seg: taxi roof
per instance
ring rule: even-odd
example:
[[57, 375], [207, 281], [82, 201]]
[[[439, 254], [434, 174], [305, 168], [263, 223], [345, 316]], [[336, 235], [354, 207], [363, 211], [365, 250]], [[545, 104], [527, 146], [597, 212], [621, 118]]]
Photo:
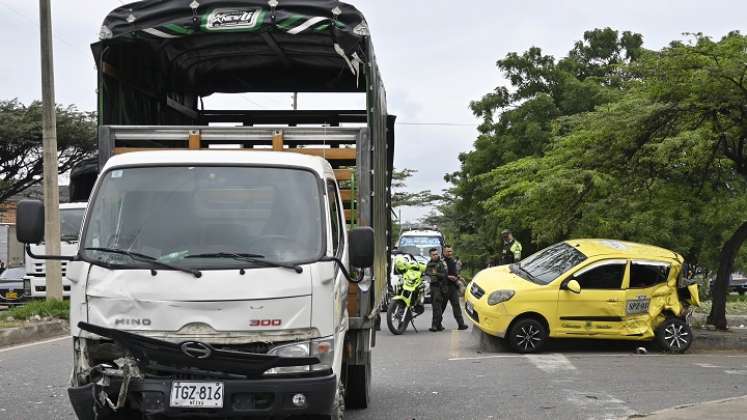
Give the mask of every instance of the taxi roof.
[[613, 255], [628, 258], [658, 258], [673, 259], [681, 261], [684, 259], [681, 256], [673, 251], [660, 247], [637, 243], [618, 240], [606, 239], [573, 239], [564, 242], [580, 251], [588, 257], [604, 255]]

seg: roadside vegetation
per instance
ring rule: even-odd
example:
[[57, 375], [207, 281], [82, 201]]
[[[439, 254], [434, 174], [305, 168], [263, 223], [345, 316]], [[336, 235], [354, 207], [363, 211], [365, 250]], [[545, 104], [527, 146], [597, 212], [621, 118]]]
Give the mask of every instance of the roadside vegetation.
[[522, 53], [511, 52], [496, 63], [507, 82], [470, 104], [473, 112], [482, 122], [473, 150], [460, 155], [461, 169], [445, 177], [452, 184], [439, 207], [426, 222], [437, 223], [455, 245], [468, 270], [480, 269], [499, 250], [500, 230], [510, 227], [524, 246], [526, 254], [564, 239], [584, 237], [604, 237], [654, 244], [675, 250], [700, 269], [717, 274], [709, 323], [726, 329], [726, 290], [730, 273], [746, 265], [738, 252], [747, 236], [747, 87], [747, 37], [733, 31], [717, 41], [702, 34], [689, 34], [658, 51], [644, 48], [644, 35], [605, 28], [586, 31], [564, 57], [555, 58], [535, 46]]
[[69, 301], [49, 300], [34, 300], [22, 306], [14, 307], [6, 311], [0, 313], [0, 328], [4, 328], [16, 326], [20, 324], [24, 321], [47, 318], [64, 319], [68, 319], [70, 308]]

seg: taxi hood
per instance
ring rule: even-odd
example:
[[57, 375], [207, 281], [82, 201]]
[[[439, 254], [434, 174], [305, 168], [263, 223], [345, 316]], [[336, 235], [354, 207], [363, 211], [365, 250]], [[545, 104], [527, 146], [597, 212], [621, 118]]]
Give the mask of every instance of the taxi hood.
[[488, 268], [479, 273], [474, 280], [482, 288], [487, 292], [504, 289], [517, 291], [524, 290], [530, 290], [539, 288], [543, 286], [521, 277], [511, 272], [509, 265]]

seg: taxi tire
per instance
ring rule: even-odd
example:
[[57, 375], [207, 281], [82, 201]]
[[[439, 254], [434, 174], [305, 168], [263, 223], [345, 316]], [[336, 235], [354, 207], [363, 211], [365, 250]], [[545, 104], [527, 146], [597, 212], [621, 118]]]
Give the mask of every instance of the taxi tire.
[[509, 329], [509, 333], [506, 340], [509, 346], [513, 351], [524, 354], [527, 353], [533, 353], [541, 351], [547, 341], [548, 336], [548, 332], [544, 323], [534, 318], [523, 318], [513, 323]]
[[657, 345], [664, 351], [670, 353], [683, 353], [687, 351], [693, 342], [693, 332], [687, 322], [679, 318], [669, 317], [656, 329], [655, 337]]

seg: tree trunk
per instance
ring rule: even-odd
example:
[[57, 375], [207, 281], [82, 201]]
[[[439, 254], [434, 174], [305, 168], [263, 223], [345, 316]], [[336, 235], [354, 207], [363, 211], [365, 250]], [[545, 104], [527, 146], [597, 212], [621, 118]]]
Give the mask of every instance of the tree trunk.
[[722, 248], [719, 259], [719, 267], [712, 291], [712, 308], [706, 323], [713, 325], [720, 330], [727, 330], [726, 311], [726, 299], [734, 262], [736, 256], [743, 243], [747, 238], [747, 222], [743, 222], [730, 238], [726, 241]]

